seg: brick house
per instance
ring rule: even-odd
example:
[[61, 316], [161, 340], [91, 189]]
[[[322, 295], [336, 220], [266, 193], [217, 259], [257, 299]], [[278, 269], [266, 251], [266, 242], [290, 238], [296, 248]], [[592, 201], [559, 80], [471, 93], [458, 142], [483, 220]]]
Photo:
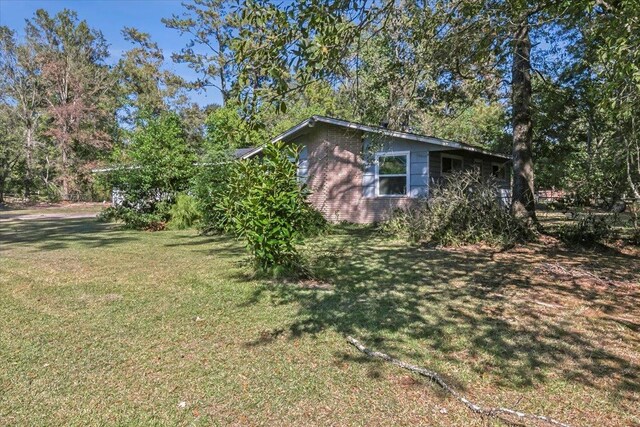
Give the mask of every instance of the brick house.
[[[510, 157], [490, 152], [462, 143], [410, 133], [393, 131], [383, 127], [369, 126], [338, 119], [314, 115], [276, 137], [270, 142], [283, 141], [299, 145], [298, 172], [300, 179], [306, 183], [311, 192], [309, 201], [331, 221], [338, 222], [371, 223], [384, 220], [394, 208], [406, 206], [417, 198], [427, 196], [430, 183], [436, 182], [452, 172], [469, 168], [476, 168], [486, 177], [495, 176], [507, 187]], [[259, 154], [262, 148], [258, 147], [240, 154], [238, 158], [245, 159]]]

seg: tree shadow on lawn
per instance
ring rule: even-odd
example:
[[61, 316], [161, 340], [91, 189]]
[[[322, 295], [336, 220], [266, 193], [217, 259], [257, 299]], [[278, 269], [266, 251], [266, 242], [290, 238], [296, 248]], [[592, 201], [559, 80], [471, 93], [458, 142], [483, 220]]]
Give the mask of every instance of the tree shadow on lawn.
[[93, 248], [110, 246], [132, 241], [137, 239], [130, 235], [122, 235], [117, 227], [111, 224], [97, 222], [95, 218], [79, 218], [75, 219], [67, 218], [63, 219], [58, 218], [54, 219], [31, 219], [0, 223], [0, 251], [15, 245], [32, 246], [37, 250], [54, 250], [67, 248], [71, 244], [79, 244], [86, 247]]
[[[638, 364], [640, 345], [634, 325], [640, 314], [640, 291], [637, 280], [638, 259], [621, 254], [577, 253], [561, 248], [537, 244], [502, 252], [490, 248], [432, 249], [391, 242], [369, 230], [342, 230], [341, 234], [309, 247], [318, 276], [332, 284], [332, 291], [310, 290], [300, 286], [277, 284], [264, 284], [249, 301], [255, 302], [268, 292], [275, 304], [296, 304], [300, 307], [297, 320], [289, 325], [291, 337], [319, 333], [326, 329], [356, 336], [376, 349], [437, 366], [441, 363], [457, 363], [469, 367], [478, 375], [490, 375], [496, 384], [511, 387], [528, 386], [554, 378], [578, 381], [588, 386], [604, 388], [615, 382], [617, 391], [629, 398], [640, 390], [640, 372]], [[608, 286], [579, 278], [555, 277], [537, 268], [550, 262], [590, 266], [593, 271], [606, 271], [622, 282], [617, 286]]]

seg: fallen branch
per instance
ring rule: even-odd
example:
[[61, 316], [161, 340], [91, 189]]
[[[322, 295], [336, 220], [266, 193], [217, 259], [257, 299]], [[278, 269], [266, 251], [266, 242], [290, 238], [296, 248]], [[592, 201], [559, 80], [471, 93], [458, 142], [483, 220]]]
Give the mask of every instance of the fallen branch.
[[613, 280], [608, 278], [599, 276], [585, 268], [580, 267], [572, 268], [566, 268], [557, 263], [553, 264], [549, 263], [542, 263], [536, 268], [538, 271], [550, 273], [563, 276], [567, 276], [573, 279], [579, 279], [581, 278], [592, 279], [596, 284], [606, 286], [624, 286], [628, 283]]
[[549, 417], [541, 415], [530, 414], [503, 407], [483, 407], [468, 400], [445, 382], [443, 378], [436, 372], [414, 365], [401, 361], [381, 352], [370, 350], [357, 340], [351, 336], [347, 336], [347, 341], [369, 357], [381, 359], [402, 368], [424, 376], [437, 384], [476, 414], [495, 417], [503, 414], [514, 416], [521, 420], [528, 419], [546, 423], [551, 425], [563, 427], [570, 427], [569, 425]]

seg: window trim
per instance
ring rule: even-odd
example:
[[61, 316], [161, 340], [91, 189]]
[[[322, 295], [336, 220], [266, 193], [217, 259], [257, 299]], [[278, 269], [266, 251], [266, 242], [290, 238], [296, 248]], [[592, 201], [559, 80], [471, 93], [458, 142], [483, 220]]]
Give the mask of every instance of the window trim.
[[464, 171], [464, 158], [461, 156], [450, 154], [441, 153], [441, 167], [440, 171], [443, 176], [449, 175], [453, 172], [444, 172], [443, 169], [443, 162], [444, 158], [456, 159], [461, 161], [462, 166], [460, 170], [460, 171]]
[[[492, 165], [491, 176], [497, 180], [508, 181], [508, 175], [506, 167], [506, 161], [505, 163], [497, 162], [492, 162], [491, 165]], [[502, 172], [502, 176], [497, 176], [493, 174], [493, 166], [497, 166], [499, 171], [501, 170]]]
[[[375, 196], [381, 198], [387, 198], [410, 197], [410, 151], [388, 151], [386, 152], [379, 152], [375, 153]], [[404, 155], [406, 158], [406, 169], [405, 173], [406, 181], [406, 190], [405, 194], [389, 194], [391, 195], [380, 194], [380, 180], [379, 161], [380, 157], [399, 157]], [[383, 177], [398, 177], [403, 176], [403, 174], [384, 174]]]

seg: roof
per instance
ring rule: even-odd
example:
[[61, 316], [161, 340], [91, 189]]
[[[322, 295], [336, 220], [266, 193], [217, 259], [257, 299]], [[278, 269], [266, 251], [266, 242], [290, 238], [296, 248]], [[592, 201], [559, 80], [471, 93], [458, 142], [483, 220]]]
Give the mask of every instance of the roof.
[[234, 153], [234, 157], [237, 158], [243, 158], [244, 155], [255, 150], [257, 148], [255, 147], [249, 147], [247, 148], [240, 148], [235, 150]]
[[[505, 159], [511, 159], [511, 157], [486, 150], [467, 144], [435, 137], [406, 132], [395, 131], [379, 126], [372, 126], [324, 116], [314, 115], [272, 139], [269, 143], [273, 143], [294, 137], [306, 129], [312, 127], [317, 123], [324, 123], [369, 133], [373, 133], [386, 136], [413, 141], [428, 143], [445, 147], [479, 153], [499, 157]], [[262, 151], [264, 145], [251, 149], [238, 158], [244, 159], [249, 158]]]

